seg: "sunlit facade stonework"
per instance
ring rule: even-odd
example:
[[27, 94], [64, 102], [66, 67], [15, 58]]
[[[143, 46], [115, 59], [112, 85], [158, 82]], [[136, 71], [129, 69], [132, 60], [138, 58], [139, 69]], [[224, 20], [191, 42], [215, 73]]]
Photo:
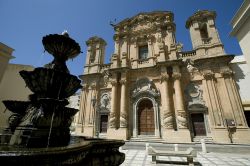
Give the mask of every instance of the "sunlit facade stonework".
[[115, 32], [114, 36], [115, 48], [109, 64], [104, 64], [104, 57], [106, 42], [100, 37], [92, 37], [86, 42], [87, 46], [86, 62], [82, 76], [83, 84], [80, 106], [80, 111], [77, 117], [76, 133], [80, 135], [129, 140], [154, 139], [170, 142], [186, 142], [199, 141], [200, 137], [212, 142], [227, 143], [232, 142], [243, 143], [250, 142], [250, 132], [245, 119], [239, 94], [229, 64], [234, 57], [233, 55], [226, 55], [215, 24], [216, 13], [211, 11], [198, 11], [186, 21], [186, 28], [189, 30], [193, 47], [192, 51], [182, 51], [182, 44], [176, 42], [175, 34], [176, 30], [173, 13], [166, 11], [159, 12], [141, 13], [133, 17], [122, 21], [114, 26]]

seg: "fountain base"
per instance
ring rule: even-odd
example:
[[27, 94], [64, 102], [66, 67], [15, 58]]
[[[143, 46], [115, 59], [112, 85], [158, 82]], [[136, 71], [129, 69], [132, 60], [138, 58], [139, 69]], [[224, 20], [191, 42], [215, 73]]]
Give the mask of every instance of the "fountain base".
[[120, 152], [119, 151], [119, 147], [123, 145], [124, 141], [115, 140], [95, 139], [83, 137], [72, 137], [69, 145], [61, 147], [37, 148], [23, 148], [16, 146], [4, 145], [0, 147], [0, 163], [7, 163], [10, 165], [70, 165], [74, 165], [97, 166], [101, 165], [108, 166], [117, 166], [121, 164], [125, 159], [125, 154]]

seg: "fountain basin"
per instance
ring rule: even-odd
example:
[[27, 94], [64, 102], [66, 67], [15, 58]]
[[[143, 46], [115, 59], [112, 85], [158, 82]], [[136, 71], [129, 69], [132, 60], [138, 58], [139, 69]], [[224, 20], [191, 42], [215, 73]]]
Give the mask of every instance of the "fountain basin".
[[73, 136], [71, 140], [72, 140], [68, 146], [59, 147], [39, 148], [25, 148], [14, 146], [10, 146], [4, 145], [0, 146], [0, 163], [8, 163], [8, 165], [43, 165], [73, 165], [96, 166], [111, 166], [120, 165], [125, 159], [125, 154], [118, 151], [120, 146], [124, 145], [124, 141], [120, 140], [115, 140], [95, 139], [83, 137], [79, 137]]
[[63, 72], [56, 70], [39, 67], [40, 68], [36, 68], [32, 71], [20, 71], [21, 76], [24, 80], [29, 89], [36, 94], [37, 98], [46, 98], [63, 99], [67, 98], [75, 93], [78, 89], [82, 87], [81, 84], [81, 80], [79, 80], [76, 76]]

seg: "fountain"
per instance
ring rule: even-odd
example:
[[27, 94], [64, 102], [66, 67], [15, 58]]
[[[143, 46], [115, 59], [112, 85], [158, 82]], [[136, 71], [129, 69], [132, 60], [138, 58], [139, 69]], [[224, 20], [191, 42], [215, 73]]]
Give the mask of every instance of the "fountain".
[[0, 162], [9, 163], [7, 164], [30, 165], [108, 165], [119, 165], [125, 160], [125, 155], [119, 152], [119, 147], [123, 145], [125, 141], [114, 140], [98, 139], [83, 137], [71, 136], [69, 129], [74, 115], [76, 114], [78, 110], [66, 107], [68, 103], [67, 98], [75, 93], [81, 86], [81, 81], [75, 76], [70, 74], [65, 62], [70, 58], [74, 58], [81, 52], [79, 44], [69, 37], [68, 33], [64, 32], [62, 35], [56, 34], [51, 34], [43, 37], [42, 42], [46, 51], [54, 56], [53, 61], [43, 67], [36, 68], [32, 71], [20, 71], [20, 75], [24, 80], [29, 89], [34, 93], [29, 96], [29, 101], [19, 101], [5, 100], [3, 102], [7, 109], [14, 113], [9, 118], [9, 127], [5, 129], [0, 138]]

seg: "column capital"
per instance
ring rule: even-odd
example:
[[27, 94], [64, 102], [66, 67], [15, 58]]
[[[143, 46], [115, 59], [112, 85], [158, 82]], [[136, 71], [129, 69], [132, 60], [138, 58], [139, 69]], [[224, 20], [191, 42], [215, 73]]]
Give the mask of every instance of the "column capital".
[[179, 80], [181, 77], [181, 73], [175, 72], [172, 74], [172, 76], [175, 80]]
[[225, 69], [220, 72], [220, 73], [222, 76], [227, 78], [232, 76], [234, 73], [232, 70], [228, 69]]
[[128, 82], [127, 81], [126, 79], [122, 79], [118, 82], [120, 82], [120, 84], [124, 85]]
[[117, 80], [115, 79], [111, 79], [110, 82], [112, 86], [116, 86], [117, 84]]
[[207, 71], [203, 73], [203, 77], [207, 80], [210, 80], [214, 78], [214, 72], [210, 71]]
[[92, 82], [90, 86], [91, 88], [92, 89], [96, 89], [97, 85], [97, 83], [95, 81], [93, 84]]
[[162, 73], [160, 77], [161, 81], [161, 82], [166, 81], [168, 81], [169, 77], [170, 76], [166, 73]]
[[82, 90], [87, 90], [89, 86], [88, 84], [83, 84], [82, 86]]

